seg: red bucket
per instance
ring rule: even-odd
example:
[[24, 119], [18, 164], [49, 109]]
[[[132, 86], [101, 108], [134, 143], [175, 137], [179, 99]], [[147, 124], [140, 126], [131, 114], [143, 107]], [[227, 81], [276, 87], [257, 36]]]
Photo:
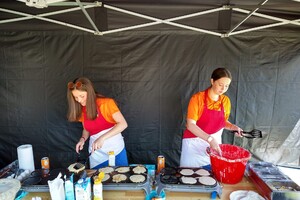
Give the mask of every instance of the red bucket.
[[241, 181], [244, 175], [246, 165], [248, 161], [251, 157], [251, 153], [245, 149], [241, 147], [233, 145], [227, 144], [220, 144], [220, 147], [222, 151], [222, 156], [218, 155], [218, 154], [215, 150], [211, 149], [208, 153], [210, 156], [212, 171], [215, 176], [216, 179], [220, 182], [228, 184], [235, 184]]

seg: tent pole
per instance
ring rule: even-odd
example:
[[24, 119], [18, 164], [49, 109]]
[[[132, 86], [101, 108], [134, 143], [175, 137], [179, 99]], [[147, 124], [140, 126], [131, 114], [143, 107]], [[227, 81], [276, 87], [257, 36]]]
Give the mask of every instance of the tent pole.
[[202, 29], [190, 26], [180, 24], [172, 22], [167, 22], [168, 21], [164, 22], [164, 23], [175, 26], [180, 27], [186, 29], [192, 30], [197, 32], [201, 32], [217, 36], [221, 37], [223, 35], [220, 33], [215, 32]]
[[105, 34], [109, 34], [107, 33], [117, 32], [125, 30], [133, 29], [148, 26], [155, 25], [161, 23], [163, 23], [178, 27], [204, 33], [210, 34], [221, 37], [222, 35], [223, 34], [219, 33], [202, 29], [176, 23], [170, 21], [173, 21], [190, 17], [192, 17], [205, 14], [227, 9], [226, 7], [223, 7], [215, 9], [204, 11], [192, 14], [182, 16], [174, 18], [163, 20], [145, 15], [122, 9], [118, 8], [108, 5], [104, 4], [104, 7], [110, 9], [124, 13], [128, 14], [147, 19], [152, 20], [158, 22], [156, 23], [150, 23], [128, 27], [127, 28], [123, 28], [110, 31], [106, 31], [102, 33]]
[[77, 3], [88, 20], [92, 26], [95, 30], [96, 31], [95, 34], [101, 34], [99, 30], [89, 15], [85, 9], [80, 1], [81, 0], [76, 0]]
[[108, 34], [119, 32], [129, 30], [140, 28], [150, 26], [156, 25], [162, 23], [160, 22], [152, 22], [148, 23], [137, 25], [127, 27], [123, 28], [113, 29], [115, 30], [102, 31], [102, 33], [103, 35]]
[[199, 12], [186, 15], [180, 16], [181, 17], [176, 17], [164, 20], [165, 21], [175, 21], [179, 20], [193, 17], [198, 16], [200, 16], [206, 14], [217, 12], [224, 10], [229, 10], [225, 7], [221, 7], [219, 8], [213, 9]]
[[[274, 20], [277, 21], [286, 22], [286, 24], [290, 24], [288, 23], [295, 25], [300, 25], [300, 23], [296, 22], [298, 20], [288, 20], [281, 18], [271, 16], [259, 13], [254, 13], [253, 15], [268, 19]], [[233, 8], [233, 10], [243, 13], [249, 13], [249, 11], [242, 9], [237, 8]]]
[[27, 14], [22, 12], [14, 11], [8, 9], [0, 8], [0, 12], [1, 11], [14, 14], [24, 16], [31, 18], [38, 19], [40, 20], [49, 22], [62, 25], [69, 27], [70, 27], [81, 30], [92, 33], [96, 32], [93, 30], [81, 27], [71, 24], [55, 20], [42, 17], [35, 15]]
[[[55, 15], [69, 12], [80, 10], [82, 8], [76, 7], [74, 8], [67, 9], [56, 11], [50, 12], [36, 15], [36, 16], [43, 17]], [[32, 19], [32, 17], [21, 17], [19, 18], [3, 20], [0, 20], [0, 24], [2, 23], [6, 23], [20, 21]], [[90, 6], [85, 6], [85, 8], [92, 8], [96, 6], [93, 5], [88, 5]], [[17, 11], [11, 11], [9, 13], [15, 14], [19, 15], [17, 13], [13, 13]], [[4, 10], [3, 12], [5, 12]]]
[[[228, 30], [227, 35], [229, 35], [242, 24], [256, 12], [259, 8], [257, 8], [255, 9], [248, 14], [244, 19], [233, 28], [229, 31]], [[258, 6], [265, 5], [263, 4], [267, 3], [268, 0], [265, 0], [261, 2]]]
[[[277, 23], [266, 25], [253, 28], [243, 30], [239, 31], [232, 32], [230, 35], [235, 35], [247, 32], [250, 32], [251, 31], [264, 29], [272, 27], [279, 26], [286, 24], [288, 23], [286, 22], [281, 22]], [[296, 20], [292, 20], [295, 22], [300, 22], [300, 19]]]
[[181, 17], [176, 17], [164, 20], [163, 20], [156, 18], [145, 15], [130, 11], [123, 9], [108, 5], [104, 4], [104, 7], [109, 9], [113, 10], [127, 14], [135, 16], [142, 18], [151, 20], [156, 21], [161, 21], [161, 23], [165, 22], [166, 21], [174, 21], [182, 19], [184, 19], [192, 17], [198, 16], [215, 12], [228, 9], [229, 8], [223, 7], [222, 7], [214, 9], [203, 11], [186, 15], [180, 16]]

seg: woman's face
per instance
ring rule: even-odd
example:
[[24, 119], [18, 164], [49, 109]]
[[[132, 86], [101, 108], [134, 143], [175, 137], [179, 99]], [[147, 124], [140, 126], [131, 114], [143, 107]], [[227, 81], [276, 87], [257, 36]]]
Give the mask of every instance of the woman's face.
[[72, 93], [75, 100], [76, 101], [82, 105], [82, 106], [86, 106], [87, 94], [87, 92], [86, 91], [82, 91], [75, 89], [73, 91], [72, 89]]
[[212, 89], [215, 94], [220, 95], [225, 93], [228, 89], [231, 82], [231, 79], [226, 77], [222, 77], [224, 78], [221, 78], [217, 80], [213, 81], [213, 79], [211, 79]]

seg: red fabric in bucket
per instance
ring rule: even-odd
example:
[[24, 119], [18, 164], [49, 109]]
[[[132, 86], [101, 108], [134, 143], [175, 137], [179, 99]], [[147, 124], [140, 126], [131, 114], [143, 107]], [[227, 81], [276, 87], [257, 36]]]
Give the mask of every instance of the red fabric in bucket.
[[233, 145], [227, 144], [220, 144], [220, 147], [222, 151], [222, 156], [218, 155], [218, 154], [215, 150], [211, 149], [209, 153], [211, 162], [212, 171], [215, 176], [216, 179], [220, 182], [228, 184], [235, 184], [241, 181], [244, 175], [245, 170], [247, 162], [251, 157], [251, 153], [247, 150], [241, 147]]

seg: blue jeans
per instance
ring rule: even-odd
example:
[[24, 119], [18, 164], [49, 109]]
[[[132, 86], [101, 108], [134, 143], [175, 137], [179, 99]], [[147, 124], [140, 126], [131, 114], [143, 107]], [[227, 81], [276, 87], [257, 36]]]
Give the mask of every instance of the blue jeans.
[[211, 171], [211, 165], [210, 164], [208, 165], [202, 166], [203, 169], [207, 169], [205, 170]]

